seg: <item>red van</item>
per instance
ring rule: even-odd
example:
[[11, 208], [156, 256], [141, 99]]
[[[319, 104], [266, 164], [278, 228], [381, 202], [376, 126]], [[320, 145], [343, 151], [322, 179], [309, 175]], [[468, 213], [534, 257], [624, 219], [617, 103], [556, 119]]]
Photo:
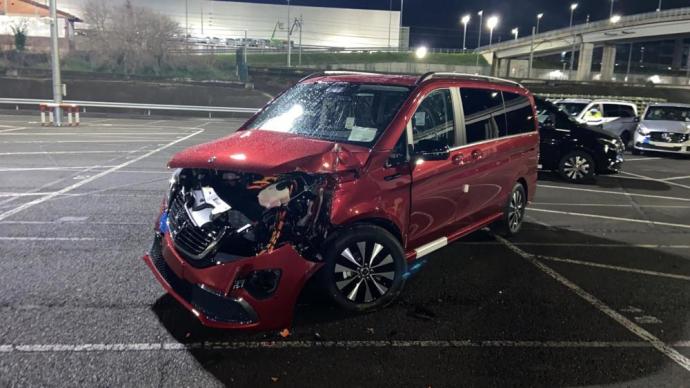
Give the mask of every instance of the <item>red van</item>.
[[518, 83], [499, 79], [451, 73], [430, 73], [421, 77], [339, 72], [329, 72], [309, 76], [272, 101], [231, 136], [184, 150], [173, 157], [168, 166], [175, 169], [157, 226], [153, 246], [144, 259], [164, 288], [207, 326], [225, 328], [281, 329], [290, 325], [295, 302], [306, 281], [314, 275], [335, 303], [352, 311], [370, 311], [389, 304], [401, 293], [406, 279], [422, 264], [421, 258], [478, 229], [491, 225], [504, 236], [519, 232], [527, 203], [535, 195], [539, 144], [534, 98]]

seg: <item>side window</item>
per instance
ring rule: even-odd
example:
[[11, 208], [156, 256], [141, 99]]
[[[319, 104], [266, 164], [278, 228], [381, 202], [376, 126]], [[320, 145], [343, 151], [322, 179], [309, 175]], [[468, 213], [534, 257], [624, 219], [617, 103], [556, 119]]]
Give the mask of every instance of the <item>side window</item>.
[[446, 144], [450, 147], [455, 146], [455, 122], [452, 98], [451, 93], [449, 89], [441, 89], [432, 92], [424, 99], [412, 118], [413, 136], [414, 145], [423, 140], [435, 140]]
[[513, 93], [503, 92], [507, 121], [508, 131], [508, 135], [512, 135], [526, 133], [535, 131], [536, 129], [532, 107], [529, 99], [525, 96]]
[[460, 92], [464, 111], [467, 144], [475, 143], [507, 135], [506, 119], [504, 111], [504, 106], [501, 91], [482, 89], [467, 89], [463, 88]]
[[620, 106], [615, 104], [603, 104], [603, 116], [607, 118], [617, 117], [621, 117], [620, 110]]
[[619, 111], [620, 117], [629, 118], [634, 118], [636, 115], [633, 107], [628, 105], [620, 105], [619, 107]]

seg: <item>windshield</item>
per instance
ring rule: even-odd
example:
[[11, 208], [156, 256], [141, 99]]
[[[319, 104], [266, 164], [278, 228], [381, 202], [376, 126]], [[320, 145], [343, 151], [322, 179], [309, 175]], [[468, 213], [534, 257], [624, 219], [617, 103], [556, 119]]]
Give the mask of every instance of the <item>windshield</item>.
[[583, 103], [564, 102], [556, 104], [558, 108], [562, 110], [571, 116], [576, 116], [582, 112], [586, 107], [589, 104]]
[[318, 82], [298, 84], [277, 99], [251, 123], [250, 128], [254, 129], [297, 134], [307, 137], [337, 142], [352, 143], [369, 147], [373, 145], [388, 126], [409, 94], [411, 89], [404, 87], [384, 85], [361, 84], [345, 82]]
[[650, 107], [647, 112], [645, 116], [644, 120], [667, 121], [671, 121], [690, 122], [690, 107], [680, 107], [660, 106], [655, 107]]
[[570, 128], [572, 125], [578, 123], [570, 115], [566, 113], [559, 107], [547, 101], [540, 99], [536, 99], [537, 113], [537, 117], [540, 124], [545, 125], [549, 120], [549, 125], [562, 129]]

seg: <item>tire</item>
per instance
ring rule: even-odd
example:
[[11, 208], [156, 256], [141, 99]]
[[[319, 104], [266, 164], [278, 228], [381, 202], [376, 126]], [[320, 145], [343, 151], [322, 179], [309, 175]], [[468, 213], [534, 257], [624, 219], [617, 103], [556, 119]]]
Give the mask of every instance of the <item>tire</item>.
[[527, 196], [524, 186], [520, 183], [516, 183], [512, 190], [510, 195], [504, 208], [504, 213], [502, 218], [494, 224], [492, 228], [495, 233], [503, 237], [512, 237], [520, 232], [524, 219], [525, 212], [527, 204]]
[[562, 178], [569, 182], [578, 183], [589, 181], [595, 176], [595, 164], [592, 157], [587, 152], [581, 151], [574, 151], [564, 156], [559, 163], [558, 171]]
[[346, 310], [356, 312], [367, 312], [376, 310], [388, 305], [401, 293], [405, 282], [404, 275], [407, 270], [406, 258], [400, 243], [391, 233], [381, 227], [365, 224], [350, 226], [339, 232], [328, 244], [324, 257], [325, 264], [319, 273], [319, 281], [329, 296], [337, 305]]
[[624, 131], [620, 136], [624, 146], [624, 149], [628, 149], [630, 145], [631, 139], [631, 135], [628, 131]]

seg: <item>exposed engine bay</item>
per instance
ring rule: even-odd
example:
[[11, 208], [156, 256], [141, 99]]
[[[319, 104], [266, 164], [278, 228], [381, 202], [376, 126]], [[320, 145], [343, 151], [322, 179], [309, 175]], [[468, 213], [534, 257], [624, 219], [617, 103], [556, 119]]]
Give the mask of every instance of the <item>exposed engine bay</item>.
[[206, 266], [270, 252], [285, 243], [291, 243], [306, 259], [319, 260], [319, 248], [330, 230], [329, 213], [331, 197], [329, 188], [333, 183], [328, 175], [320, 175], [297, 172], [265, 177], [257, 174], [197, 169], [180, 169], [173, 175], [167, 206], [167, 226], [177, 249], [195, 266]]

